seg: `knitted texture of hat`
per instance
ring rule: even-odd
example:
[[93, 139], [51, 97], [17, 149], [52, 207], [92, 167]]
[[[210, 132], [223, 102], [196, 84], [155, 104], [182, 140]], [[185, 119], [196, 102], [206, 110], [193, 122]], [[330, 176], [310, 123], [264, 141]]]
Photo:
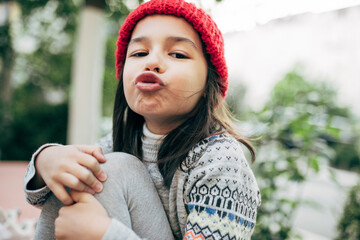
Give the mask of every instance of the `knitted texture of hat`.
[[117, 42], [117, 48], [115, 53], [116, 61], [116, 76], [119, 81], [128, 45], [132, 32], [138, 22], [142, 19], [149, 15], [157, 14], [178, 16], [182, 18], [192, 25], [194, 29], [198, 32], [208, 54], [209, 54], [211, 62], [221, 79], [220, 89], [223, 97], [225, 97], [228, 87], [228, 72], [224, 55], [224, 41], [221, 33], [216, 24], [208, 14], [204, 10], [197, 8], [194, 4], [185, 2], [184, 0], [152, 0], [142, 4], [127, 16], [119, 31], [119, 36]]

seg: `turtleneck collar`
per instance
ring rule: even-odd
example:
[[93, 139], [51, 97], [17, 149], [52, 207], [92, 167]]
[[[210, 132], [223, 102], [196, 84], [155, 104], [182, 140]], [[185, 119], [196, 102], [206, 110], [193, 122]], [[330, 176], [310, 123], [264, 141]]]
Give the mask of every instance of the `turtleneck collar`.
[[145, 123], [144, 122], [143, 129], [142, 145], [143, 155], [143, 160], [149, 162], [156, 162], [157, 160], [157, 154], [162, 141], [166, 135], [161, 135], [152, 133], [147, 127]]
[[145, 122], [144, 124], [143, 127], [143, 134], [144, 138], [148, 141], [157, 142], [162, 140], [166, 135], [161, 135], [152, 133], [147, 127]]

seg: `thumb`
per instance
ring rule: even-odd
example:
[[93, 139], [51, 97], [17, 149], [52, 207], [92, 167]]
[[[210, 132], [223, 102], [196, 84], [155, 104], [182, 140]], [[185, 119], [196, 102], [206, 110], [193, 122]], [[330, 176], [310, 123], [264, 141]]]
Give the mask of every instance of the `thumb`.
[[71, 189], [70, 194], [73, 200], [74, 201], [78, 203], [86, 203], [90, 202], [94, 199], [93, 195], [86, 192], [81, 192], [73, 190], [72, 191]]

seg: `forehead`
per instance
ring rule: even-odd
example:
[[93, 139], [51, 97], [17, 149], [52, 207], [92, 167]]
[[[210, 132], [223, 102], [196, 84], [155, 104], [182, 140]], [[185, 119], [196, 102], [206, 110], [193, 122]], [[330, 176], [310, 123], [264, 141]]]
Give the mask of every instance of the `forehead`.
[[194, 29], [191, 24], [182, 18], [174, 16], [168, 15], [150, 15], [139, 21], [135, 27], [132, 33], [131, 38], [146, 36], [176, 36], [187, 37], [194, 41], [201, 46], [201, 41], [198, 34]]

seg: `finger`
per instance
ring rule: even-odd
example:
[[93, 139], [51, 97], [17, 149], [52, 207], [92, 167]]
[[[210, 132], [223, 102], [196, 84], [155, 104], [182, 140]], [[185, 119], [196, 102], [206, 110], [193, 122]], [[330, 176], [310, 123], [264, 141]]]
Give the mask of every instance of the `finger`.
[[93, 157], [89, 155], [85, 154], [78, 159], [78, 161], [79, 163], [89, 169], [96, 177], [98, 179], [101, 181], [105, 181], [107, 177], [105, 173], [101, 168], [99, 162]]
[[103, 188], [103, 186], [101, 182], [96, 178], [90, 170], [83, 166], [79, 165], [73, 165], [69, 170], [69, 174], [71, 174], [75, 176], [77, 178], [83, 183], [91, 188], [96, 192], [101, 192]]
[[98, 146], [97, 145], [97, 149], [96, 147], [92, 155], [100, 162], [102, 163], [106, 162], [106, 159], [102, 151], [102, 148]]
[[70, 193], [71, 196], [74, 201], [78, 203], [81, 202], [83, 203], [90, 202], [94, 199], [93, 195], [92, 195], [88, 193], [75, 191], [76, 190], [71, 190]]
[[85, 153], [89, 154], [93, 156], [100, 162], [106, 162], [106, 160], [102, 152], [102, 148], [100, 146], [90, 145], [77, 145], [77, 148], [81, 151]]
[[63, 184], [64, 185], [73, 189], [77, 191], [81, 191], [91, 193], [89, 194], [94, 194], [95, 192], [94, 190], [79, 180], [78, 178], [71, 174], [67, 173], [63, 173], [61, 181]]
[[60, 201], [64, 204], [67, 205], [69, 205], [73, 203], [73, 201], [71, 197], [64, 187], [56, 184], [52, 186], [52, 191], [54, 194], [58, 199]]
[[63, 235], [64, 237], [64, 232], [63, 232], [61, 227], [62, 223], [62, 219], [59, 217], [58, 216], [55, 220], [54, 225], [55, 229], [54, 230], [55, 232], [54, 233], [57, 240], [62, 239]]

